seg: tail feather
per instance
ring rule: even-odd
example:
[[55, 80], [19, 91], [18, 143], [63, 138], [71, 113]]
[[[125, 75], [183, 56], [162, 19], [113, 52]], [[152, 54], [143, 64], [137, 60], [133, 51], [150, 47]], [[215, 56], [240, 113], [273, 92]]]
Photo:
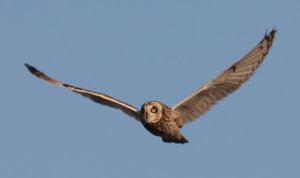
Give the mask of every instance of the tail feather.
[[182, 144], [189, 143], [189, 142], [186, 138], [182, 136], [180, 142], [178, 142]]
[[167, 143], [171, 143], [182, 144], [189, 143], [189, 142], [185, 137], [181, 135], [180, 138], [173, 138], [175, 137], [171, 138], [166, 138], [162, 137], [162, 141]]

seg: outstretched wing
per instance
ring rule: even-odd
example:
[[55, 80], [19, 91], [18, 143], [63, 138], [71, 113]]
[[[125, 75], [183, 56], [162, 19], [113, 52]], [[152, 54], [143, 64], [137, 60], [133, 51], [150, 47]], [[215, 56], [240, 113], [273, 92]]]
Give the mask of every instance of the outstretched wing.
[[98, 103], [122, 110], [125, 113], [139, 121], [140, 121], [139, 116], [139, 110], [134, 107], [128, 104], [116, 99], [102, 93], [99, 93], [84, 89], [70, 85], [63, 83], [51, 78], [42, 72], [38, 70], [34, 67], [29, 65], [30, 64], [25, 64], [25, 65], [31, 73], [39, 78], [58, 86], [66, 88], [82, 95]]
[[275, 37], [276, 29], [274, 28], [269, 34], [265, 34], [264, 38], [246, 55], [240, 60], [227, 69], [222, 73], [212, 80], [207, 83], [202, 87], [190, 96], [185, 99], [172, 108], [172, 113], [176, 123], [180, 126], [182, 126], [186, 123], [194, 120], [198, 118], [204, 114], [213, 106], [219, 101], [230, 94], [236, 90], [246, 81], [251, 77], [263, 61], [268, 53], [271, 47]]

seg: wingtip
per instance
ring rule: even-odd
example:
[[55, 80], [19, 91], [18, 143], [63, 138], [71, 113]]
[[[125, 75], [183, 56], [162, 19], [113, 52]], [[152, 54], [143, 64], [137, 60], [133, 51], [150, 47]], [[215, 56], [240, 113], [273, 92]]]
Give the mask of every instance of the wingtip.
[[25, 67], [29, 69], [29, 68], [33, 67], [27, 63], [24, 63]]
[[274, 41], [276, 32], [277, 32], [277, 27], [275, 27], [269, 32], [268, 33], [268, 29], [267, 29], [263, 38], [260, 43], [261, 43], [266, 40], [267, 41], [269, 42], [267, 43], [271, 43], [267, 46], [271, 46], [273, 41]]
[[275, 26], [271, 31], [269, 34], [270, 35], [275, 35], [275, 34], [277, 31], [277, 27]]
[[268, 34], [268, 28], [265, 33], [265, 37], [271, 37], [275, 36], [275, 35], [277, 31], [277, 27], [275, 26]]
[[28, 63], [24, 63], [25, 67], [27, 68], [31, 67]]
[[27, 63], [24, 64], [28, 70], [32, 73], [35, 73], [37, 70], [32, 66]]
[[30, 72], [31, 73], [34, 75], [39, 76], [40, 72], [41, 71], [39, 71], [34, 67], [30, 65], [27, 63], [24, 64], [26, 67]]

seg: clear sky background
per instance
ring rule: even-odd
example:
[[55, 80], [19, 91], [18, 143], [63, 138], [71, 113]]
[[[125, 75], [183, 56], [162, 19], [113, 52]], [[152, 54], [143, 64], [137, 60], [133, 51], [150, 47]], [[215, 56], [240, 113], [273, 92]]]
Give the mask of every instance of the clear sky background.
[[[281, 1], [263, 1], [259, 0], [245, 1], [198, 1], [118, 0], [95, 1], [61, 0], [44, 1], [36, 0], [0, 0], [0, 91], [0, 178], [99, 178], [139, 178], [170, 177], [209, 178], [270, 177], [274, 178], [293, 177], [300, 177], [300, 113], [299, 98], [300, 82], [299, 78], [300, 10], [300, 1], [293, 0]], [[51, 76], [73, 85], [105, 93], [129, 103], [139, 108], [145, 101], [158, 100], [172, 106], [189, 95], [252, 49], [262, 38], [266, 30], [270, 31], [275, 25], [278, 29], [277, 38], [271, 51], [264, 63], [253, 78], [238, 91], [218, 104], [202, 118], [184, 127], [181, 131], [191, 143], [185, 145], [167, 144], [145, 130], [141, 124], [119, 111], [95, 103], [72, 92], [49, 84], [30, 75], [23, 64], [27, 62], [37, 67]]]

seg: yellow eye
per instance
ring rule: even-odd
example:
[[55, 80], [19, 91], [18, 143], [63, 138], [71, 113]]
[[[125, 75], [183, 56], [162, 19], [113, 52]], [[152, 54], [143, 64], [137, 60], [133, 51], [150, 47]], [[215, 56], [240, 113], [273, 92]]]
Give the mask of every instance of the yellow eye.
[[152, 113], [156, 113], [157, 111], [158, 110], [154, 107], [152, 107], [151, 110]]

